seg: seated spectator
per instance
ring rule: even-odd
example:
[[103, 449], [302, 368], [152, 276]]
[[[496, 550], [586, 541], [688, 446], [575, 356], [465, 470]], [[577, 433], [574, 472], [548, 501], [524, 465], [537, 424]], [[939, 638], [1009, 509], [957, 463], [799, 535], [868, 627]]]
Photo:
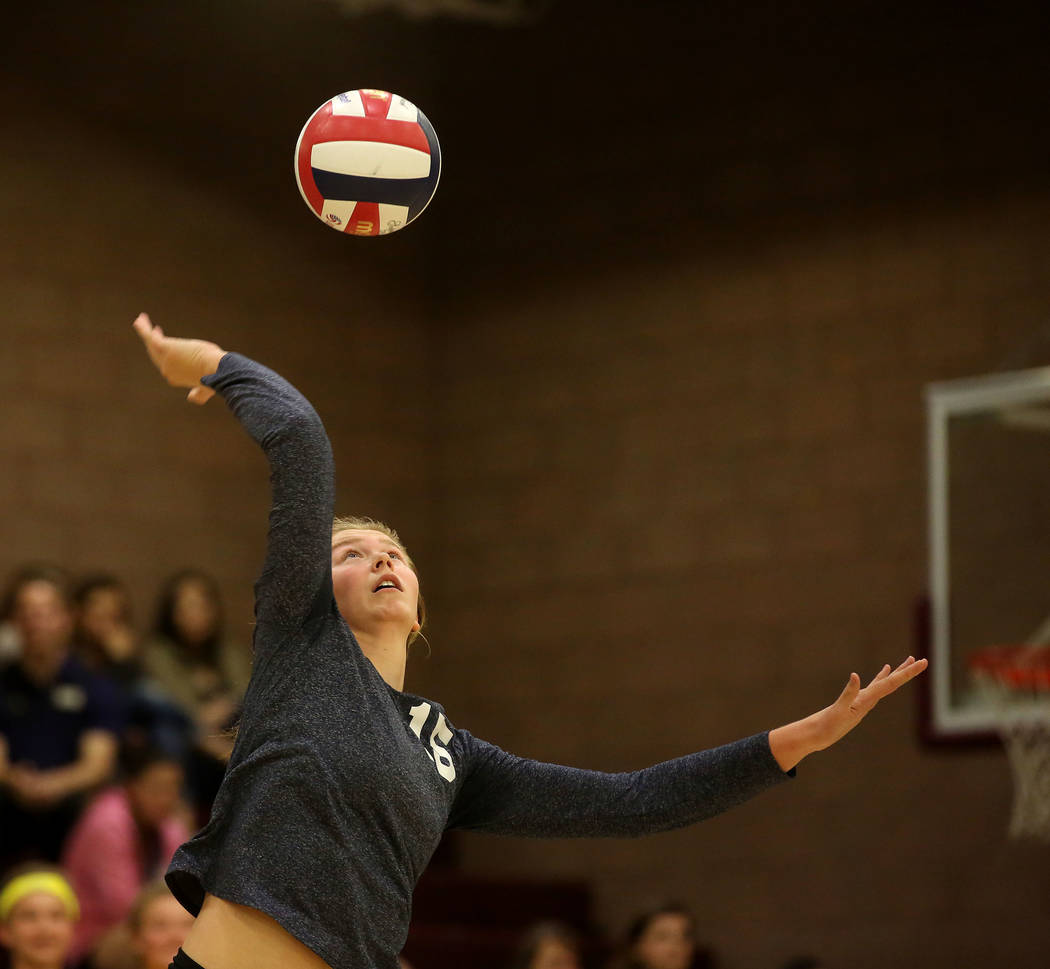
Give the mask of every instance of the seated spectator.
[[113, 575], [97, 574], [81, 580], [73, 592], [75, 620], [74, 631], [74, 651], [84, 664], [94, 671], [108, 676], [122, 691], [127, 709], [127, 722], [124, 740], [129, 746], [158, 748], [178, 757], [185, 757], [192, 740], [193, 726], [188, 716], [156, 685], [147, 678], [142, 666], [140, 645], [131, 622], [130, 598], [124, 584]]
[[63, 969], [67, 964], [69, 951], [78, 914], [78, 902], [72, 887], [58, 871], [50, 867], [33, 865], [12, 871], [0, 889], [0, 942], [6, 951], [10, 969]]
[[559, 922], [550, 921], [537, 923], [528, 930], [519, 944], [510, 965], [511, 969], [581, 969], [581, 941], [577, 933], [568, 926]]
[[225, 636], [222, 606], [217, 585], [209, 575], [193, 570], [185, 570], [171, 577], [162, 591], [153, 638], [147, 643], [144, 652], [144, 664], [147, 670], [180, 705], [209, 730], [224, 727], [234, 716], [251, 674], [250, 657], [246, 651]]
[[144, 887], [136, 897], [124, 922], [117, 926], [104, 937], [92, 961], [93, 969], [168, 969], [173, 957], [184, 941], [194, 919], [171, 894], [164, 881], [154, 881]]
[[688, 910], [678, 904], [667, 904], [639, 915], [629, 926], [622, 952], [614, 964], [618, 969], [708, 969], [712, 964], [711, 955], [697, 947], [694, 919]]
[[53, 568], [32, 568], [17, 574], [11, 584], [12, 617], [22, 646], [17, 660], [0, 671], [0, 829], [5, 834], [0, 845], [0, 866], [31, 857], [57, 862], [63, 843], [83, 803], [84, 796], [112, 777], [124, 710], [117, 689], [108, 681], [91, 673], [71, 653], [72, 620], [65, 574]]
[[126, 918], [143, 886], [163, 875], [177, 847], [191, 836], [189, 828], [179, 810], [184, 771], [179, 761], [159, 751], [129, 753], [124, 783], [100, 793], [87, 808], [70, 835], [63, 857], [63, 864], [82, 904], [82, 916], [76, 931], [72, 955], [79, 960], [90, 952], [103, 933]]
[[154, 636], [144, 647], [143, 662], [147, 673], [190, 717], [197, 729], [196, 754], [188, 764], [189, 782], [202, 815], [206, 813], [218, 788], [233, 743], [227, 732], [235, 721], [251, 672], [250, 654], [225, 636], [221, 601], [217, 585], [208, 574], [193, 570], [185, 570], [172, 576], [166, 583], [161, 594]]
[[117, 578], [108, 574], [95, 574], [78, 581], [72, 595], [75, 621], [74, 642], [77, 655], [91, 669], [105, 673], [119, 683], [135, 682], [140, 676], [139, 651], [137, 639], [131, 623], [131, 607], [127, 591]]

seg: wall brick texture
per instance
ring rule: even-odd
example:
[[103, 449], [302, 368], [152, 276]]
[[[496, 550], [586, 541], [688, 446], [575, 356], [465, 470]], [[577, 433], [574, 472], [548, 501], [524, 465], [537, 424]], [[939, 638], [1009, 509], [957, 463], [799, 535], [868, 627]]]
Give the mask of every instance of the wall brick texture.
[[[926, 587], [923, 385], [935, 380], [1045, 363], [1050, 287], [1050, 194], [1029, 191], [760, 226], [743, 245], [685, 236], [674, 257], [616, 266], [585, 260], [536, 279], [483, 272], [432, 301], [397, 270], [421, 253], [411, 232], [377, 256], [310, 224], [292, 238], [275, 236], [262, 216], [230, 207], [219, 194], [87, 128], [64, 130], [62, 146], [34, 117], [6, 117], [4, 139], [25, 151], [0, 157], [0, 210], [9, 229], [0, 239], [0, 571], [43, 558], [79, 571], [107, 567], [129, 581], [143, 627], [162, 577], [189, 562], [219, 577], [237, 636], [250, 637], [251, 587], [262, 553], [268, 497], [264, 461], [217, 401], [198, 411], [157, 379], [129, 330], [135, 312], [146, 308], [173, 333], [208, 337], [273, 365], [306, 392], [327, 422], [339, 468], [339, 507], [392, 519], [416, 554], [432, 613], [432, 656], [411, 658], [409, 687], [444, 702], [453, 722], [522, 755], [618, 772], [785, 723], [833, 700], [852, 669], [865, 676], [913, 651], [911, 609]], [[851, 969], [1044, 964], [1050, 872], [1044, 847], [1006, 841], [1011, 779], [999, 749], [935, 753], [918, 745], [915, 691], [895, 698], [839, 746], [802, 764], [797, 780], [728, 815], [684, 831], [633, 841], [531, 843], [464, 836], [460, 853], [469, 871], [590, 878], [602, 927], [615, 933], [638, 907], [669, 896], [685, 900], [727, 969], [770, 966], [803, 949]], [[814, 191], [842, 169], [813, 168], [783, 146], [775, 172], [725, 163], [725, 190], [745, 208], [789, 183]], [[59, 200], [48, 190], [74, 147], [84, 176]]]

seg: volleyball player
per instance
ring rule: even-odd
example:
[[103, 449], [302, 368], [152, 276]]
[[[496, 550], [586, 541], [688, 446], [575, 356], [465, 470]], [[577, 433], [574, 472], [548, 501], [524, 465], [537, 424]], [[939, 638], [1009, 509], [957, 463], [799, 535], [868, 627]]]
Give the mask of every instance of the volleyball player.
[[[412, 890], [446, 828], [460, 828], [523, 836], [625, 836], [668, 830], [717, 814], [784, 780], [802, 758], [839, 740], [880, 700], [926, 668], [910, 657], [894, 671], [887, 665], [863, 690], [855, 673], [836, 702], [807, 718], [730, 744], [629, 773], [608, 774], [531, 761], [511, 755], [451, 725], [439, 703], [403, 691], [407, 646], [425, 621], [414, 564], [394, 531], [368, 519], [333, 520], [334, 474], [331, 450], [320, 419], [300, 392], [267, 368], [207, 341], [169, 338], [142, 313], [133, 323], [154, 364], [171, 385], [189, 389], [188, 400], [202, 405], [217, 392], [265, 453], [271, 470], [272, 502], [265, 560], [256, 586], [253, 670], [236, 743], [209, 822], [174, 858], [166, 878], [174, 894], [198, 919], [172, 965], [184, 969], [395, 969], [408, 930]], [[362, 455], [358, 473], [371, 473], [366, 454]]]

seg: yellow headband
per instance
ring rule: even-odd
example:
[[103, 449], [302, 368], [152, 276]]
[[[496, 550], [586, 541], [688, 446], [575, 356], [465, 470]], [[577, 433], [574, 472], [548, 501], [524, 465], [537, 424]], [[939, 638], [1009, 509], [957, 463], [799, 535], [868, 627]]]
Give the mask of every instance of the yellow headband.
[[69, 918], [74, 921], [79, 918], [79, 905], [75, 893], [67, 880], [59, 874], [51, 872], [30, 872], [13, 879], [0, 894], [0, 921], [6, 922], [14, 907], [30, 894], [43, 892], [58, 898], [64, 905]]

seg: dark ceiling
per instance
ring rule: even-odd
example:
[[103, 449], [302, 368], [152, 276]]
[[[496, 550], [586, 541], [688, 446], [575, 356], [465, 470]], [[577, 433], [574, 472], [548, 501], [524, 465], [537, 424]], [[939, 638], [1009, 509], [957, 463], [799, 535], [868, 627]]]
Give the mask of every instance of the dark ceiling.
[[882, 205], [935, 204], [976, 192], [1012, 191], [1047, 182], [1047, 74], [1038, 5], [958, 6], [875, 3], [606, 2], [555, 0], [535, 22], [508, 28], [445, 19], [411, 20], [390, 12], [350, 18], [329, 2], [187, 0], [162, 6], [143, 2], [76, 3], [56, 0], [25, 5], [7, 17], [4, 105], [15, 113], [57, 104], [187, 173], [220, 186], [238, 204], [265, 207], [294, 236], [308, 221], [290, 171], [291, 152], [302, 122], [318, 104], [339, 91], [371, 85], [406, 95], [426, 111], [443, 141], [444, 173], [438, 196], [411, 242], [441, 241], [428, 249], [440, 273], [462, 266], [517, 265], [552, 270], [568, 261], [658, 255], [674, 240], [835, 212], [845, 214]]

